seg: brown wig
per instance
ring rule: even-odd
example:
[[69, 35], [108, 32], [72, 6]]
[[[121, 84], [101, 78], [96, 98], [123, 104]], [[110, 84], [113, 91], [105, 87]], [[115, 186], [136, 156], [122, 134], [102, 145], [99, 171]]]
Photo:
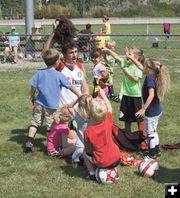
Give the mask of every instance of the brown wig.
[[75, 27], [71, 20], [70, 20], [64, 16], [60, 16], [56, 18], [56, 21], [60, 22], [59, 23], [59, 24], [56, 29], [55, 32], [54, 39], [57, 43], [61, 45], [65, 42], [69, 42], [75, 38], [77, 34], [77, 30], [78, 31]]

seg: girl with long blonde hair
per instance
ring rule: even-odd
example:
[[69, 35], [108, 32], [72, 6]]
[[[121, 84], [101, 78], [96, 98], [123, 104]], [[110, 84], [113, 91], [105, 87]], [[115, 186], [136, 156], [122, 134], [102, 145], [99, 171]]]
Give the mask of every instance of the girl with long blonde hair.
[[143, 69], [143, 73], [146, 75], [142, 89], [142, 93], [144, 104], [144, 105], [135, 115], [139, 117], [142, 117], [145, 113], [145, 126], [149, 141], [148, 143], [149, 149], [149, 156], [154, 159], [160, 156], [159, 141], [159, 137], [157, 131], [158, 122], [160, 117], [162, 113], [162, 109], [161, 105], [160, 100], [162, 100], [165, 94], [168, 90], [170, 86], [170, 75], [168, 70], [166, 66], [162, 64], [158, 61], [154, 59], [146, 59], [144, 65], [144, 70], [142, 66], [140, 69]]

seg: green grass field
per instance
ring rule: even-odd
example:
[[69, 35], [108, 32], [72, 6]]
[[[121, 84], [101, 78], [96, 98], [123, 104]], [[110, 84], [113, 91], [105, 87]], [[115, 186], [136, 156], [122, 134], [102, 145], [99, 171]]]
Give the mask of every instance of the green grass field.
[[[73, 167], [68, 160], [51, 159], [46, 154], [46, 142], [45, 129], [42, 125], [36, 136], [34, 152], [31, 154], [23, 154], [23, 148], [31, 118], [31, 106], [29, 100], [30, 85], [27, 83], [36, 69], [30, 68], [28, 69], [19, 69], [13, 72], [9, 71], [5, 72], [0, 72], [0, 85], [1, 89], [0, 94], [0, 132], [1, 136], [0, 141], [0, 197], [5, 198], [34, 197], [32, 198], [57, 197], [66, 198], [70, 197], [107, 198], [111, 197], [118, 198], [145, 198], [160, 198], [165, 196], [165, 183], [176, 182], [180, 181], [180, 150], [162, 150], [162, 156], [157, 160], [160, 167], [159, 173], [154, 179], [142, 177], [137, 174], [137, 167], [133, 168], [122, 166], [118, 167], [120, 179], [116, 184], [105, 186], [85, 179], [87, 172], [81, 167]], [[162, 103], [164, 110], [158, 126], [158, 131], [161, 144], [174, 144], [179, 142], [179, 128], [180, 118], [179, 113], [180, 105], [179, 100], [180, 96], [179, 85], [180, 80], [179, 49], [159, 49], [145, 48], [145, 53], [146, 57], [159, 57], [163, 63], [167, 65], [170, 71], [172, 81], [170, 90]], [[114, 85], [116, 93], [119, 93], [121, 82], [121, 72], [118, 66], [115, 66]], [[112, 102], [115, 123], [123, 128], [123, 124], [118, 122], [119, 103]], [[85, 64], [89, 81], [90, 88], [92, 91], [92, 85], [91, 74], [92, 64]], [[124, 47], [118, 45], [118, 50], [123, 53]], [[138, 153], [133, 153], [138, 159], [143, 157]], [[122, 42], [127, 43], [127, 39], [119, 38]], [[142, 32], [145, 30], [137, 28], [136, 31]], [[139, 45], [139, 41], [135, 40], [134, 44]], [[136, 130], [136, 124], [132, 127]], [[129, 38], [128, 42], [132, 41]], [[143, 48], [143, 42], [141, 44]]]

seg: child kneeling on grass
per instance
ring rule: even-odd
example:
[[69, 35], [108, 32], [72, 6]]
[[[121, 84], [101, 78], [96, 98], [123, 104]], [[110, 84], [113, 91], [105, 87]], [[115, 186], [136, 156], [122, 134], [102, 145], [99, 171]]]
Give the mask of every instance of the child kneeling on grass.
[[99, 93], [102, 98], [93, 98], [90, 104], [90, 117], [92, 124], [89, 125], [86, 129], [84, 135], [84, 141], [85, 147], [83, 155], [85, 163], [89, 172], [89, 179], [95, 180], [95, 172], [96, 168], [104, 168], [102, 169], [108, 168], [108, 169], [116, 167], [119, 164], [120, 160], [120, 151], [118, 147], [114, 142], [112, 138], [112, 128], [113, 124], [112, 107], [110, 103], [103, 90], [100, 87], [100, 91]]
[[[54, 49], [50, 49], [43, 52], [42, 57], [47, 67], [38, 70], [38, 72], [34, 74], [31, 80], [30, 79], [31, 89], [31, 101], [33, 104], [33, 113], [32, 117], [31, 126], [29, 127], [29, 131], [25, 146], [25, 152], [27, 153], [32, 152], [34, 142], [34, 138], [37, 131], [37, 128], [41, 125], [43, 118], [45, 121], [46, 127], [48, 133], [50, 130], [51, 126], [53, 122], [53, 113], [57, 110], [59, 106], [59, 102], [61, 95], [61, 87], [65, 87], [70, 90], [79, 97], [79, 93], [75, 87], [70, 84], [70, 83], [62, 73], [56, 70], [59, 64], [60, 60], [60, 55], [58, 51]], [[36, 97], [35, 96], [37, 90], [39, 92], [38, 93]]]
[[74, 130], [70, 130], [69, 125], [73, 118], [73, 112], [72, 108], [69, 108], [68, 105], [65, 105], [63, 106], [53, 114], [55, 123], [52, 128], [48, 135], [48, 143], [47, 147], [48, 155], [54, 157], [64, 157], [70, 155], [74, 152], [75, 148], [76, 138], [76, 133]]

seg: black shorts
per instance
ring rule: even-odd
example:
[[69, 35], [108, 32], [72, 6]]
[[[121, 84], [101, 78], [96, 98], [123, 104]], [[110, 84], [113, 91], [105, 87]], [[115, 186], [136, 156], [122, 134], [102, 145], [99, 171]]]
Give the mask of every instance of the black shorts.
[[142, 107], [142, 101], [141, 97], [132, 97], [123, 95], [120, 107], [120, 113], [119, 120], [127, 122], [138, 122], [143, 121], [143, 117], [139, 117], [141, 118], [135, 116], [135, 113], [141, 109]]

